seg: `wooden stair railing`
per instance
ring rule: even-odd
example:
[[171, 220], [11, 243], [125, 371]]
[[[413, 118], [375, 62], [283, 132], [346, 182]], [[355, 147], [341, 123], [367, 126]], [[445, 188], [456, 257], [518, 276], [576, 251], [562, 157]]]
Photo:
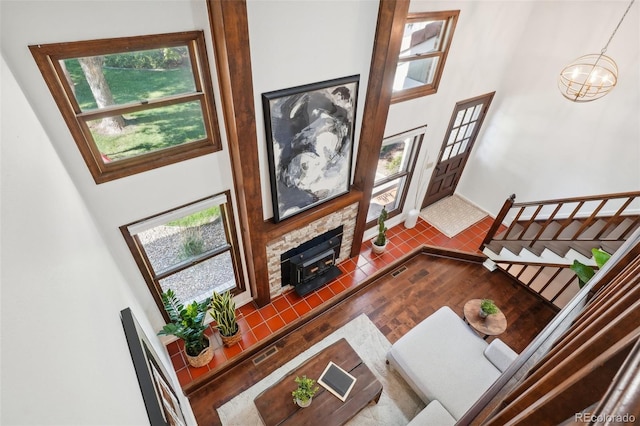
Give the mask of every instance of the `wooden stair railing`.
[[[569, 268], [572, 258], [563, 263], [542, 258], [542, 254], [546, 250], [556, 254], [560, 258], [566, 258], [570, 250], [574, 250], [588, 259], [592, 257], [591, 249], [600, 248], [612, 255], [640, 225], [640, 216], [637, 212], [638, 208], [633, 202], [640, 197], [640, 191], [584, 197], [521, 203], [515, 203], [515, 193], [506, 200], [488, 232], [480, 248], [492, 259], [496, 265], [522, 285], [559, 309], [565, 306], [579, 290], [578, 278]], [[516, 260], [512, 257], [500, 255], [503, 249], [518, 256], [525, 250], [540, 258], [539, 262], [532, 262], [530, 257]]]
[[528, 262], [499, 262], [496, 266], [525, 288], [542, 298], [554, 308], [558, 310], [565, 306], [579, 290], [579, 281], [575, 272], [570, 269], [568, 265], [560, 264]]
[[[458, 421], [457, 425], [517, 425], [634, 424], [640, 417], [640, 303], [640, 236], [637, 231], [624, 246], [567, 307], [563, 309], [468, 412]], [[609, 421], [594, 420], [596, 415]]]
[[480, 249], [488, 248], [498, 254], [502, 247], [519, 254], [521, 250], [526, 249], [539, 256], [545, 248], [555, 252], [562, 258], [572, 248], [589, 258], [591, 248], [600, 247], [610, 252], [615, 251], [640, 224], [640, 216], [630, 208], [634, 200], [640, 197], [640, 192], [627, 192], [601, 195], [519, 203], [515, 203], [515, 194], [506, 200], [481, 245]]

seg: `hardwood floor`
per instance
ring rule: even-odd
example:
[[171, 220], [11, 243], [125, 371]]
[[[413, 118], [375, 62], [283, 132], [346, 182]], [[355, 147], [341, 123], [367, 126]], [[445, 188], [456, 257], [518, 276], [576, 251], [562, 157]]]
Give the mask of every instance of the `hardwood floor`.
[[191, 405], [199, 425], [220, 425], [216, 409], [239, 393], [248, 388], [299, 353], [305, 350], [362, 313], [367, 314], [373, 323], [378, 327], [391, 343], [396, 341], [411, 328], [442, 306], [447, 305], [462, 317], [465, 301], [475, 298], [492, 298], [508, 318], [507, 331], [499, 337], [517, 352], [521, 352], [555, 315], [556, 311], [524, 288], [516, 284], [506, 275], [500, 271], [490, 272], [480, 264], [435, 256], [421, 253], [398, 266], [393, 272], [406, 267], [401, 273], [385, 275], [339, 304], [280, 339], [273, 345], [279, 350], [256, 366], [248, 359], [210, 383], [190, 396]]

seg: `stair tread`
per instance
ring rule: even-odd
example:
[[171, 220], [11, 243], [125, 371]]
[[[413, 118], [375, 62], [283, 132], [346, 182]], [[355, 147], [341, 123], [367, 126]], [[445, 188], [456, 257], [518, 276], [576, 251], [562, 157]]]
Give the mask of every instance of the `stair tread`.
[[499, 241], [493, 240], [488, 244], [486, 246], [487, 248], [497, 255], [499, 255], [503, 247], [503, 246]]
[[574, 250], [586, 257], [591, 259], [592, 255], [591, 249], [597, 248], [601, 245], [599, 243], [592, 241], [580, 241], [576, 240], [569, 242], [569, 247]]
[[561, 227], [561, 223], [557, 221], [551, 221], [553, 222], [549, 223], [543, 232], [540, 237], [540, 239], [550, 238], [554, 236], [560, 228]]
[[541, 256], [542, 253], [546, 247], [543, 242], [542, 244], [537, 242], [530, 246], [527, 243], [527, 245], [524, 249], [531, 252], [537, 256]]
[[497, 239], [501, 239], [514, 238], [519, 235], [522, 230], [524, 229], [523, 226], [516, 222], [510, 232], [508, 232], [509, 230], [508, 229], [498, 234]]
[[500, 244], [502, 244], [504, 248], [517, 255], [521, 253], [523, 249], [525, 244], [520, 241], [504, 241]]
[[570, 241], [547, 241], [543, 243], [545, 247], [557, 255], [564, 258], [570, 249], [568, 242]]
[[559, 235], [557, 239], [559, 240], [563, 240], [567, 241], [572, 239], [576, 232], [580, 229], [581, 225], [581, 222], [574, 220], [569, 225], [565, 227]]
[[593, 223], [586, 229], [576, 238], [579, 240], [593, 240], [598, 233], [604, 228], [607, 222], [601, 219], [598, 219]]
[[617, 241], [602, 241], [601, 246], [602, 250], [610, 254], [612, 254], [616, 252], [624, 243], [624, 241], [619, 241], [615, 240]]
[[[631, 231], [630, 227], [633, 225], [634, 221], [630, 218], [625, 218], [621, 223], [616, 226], [609, 232], [605, 235], [602, 236], [602, 240], [617, 240], [627, 233], [627, 231]], [[637, 228], [637, 224], [633, 228]]]

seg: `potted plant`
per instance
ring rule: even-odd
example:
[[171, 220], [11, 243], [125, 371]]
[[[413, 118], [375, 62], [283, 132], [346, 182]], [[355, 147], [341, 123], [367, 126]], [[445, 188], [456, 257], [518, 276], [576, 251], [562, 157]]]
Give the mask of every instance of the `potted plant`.
[[212, 299], [212, 308], [210, 314], [216, 323], [216, 327], [219, 331], [224, 345], [229, 347], [239, 342], [242, 337], [239, 331], [236, 314], [235, 305], [231, 292], [227, 291], [223, 293], [218, 293], [214, 291]]
[[485, 318], [489, 315], [495, 314], [499, 312], [498, 308], [493, 301], [494, 300], [486, 299], [482, 299], [480, 305], [480, 311], [479, 313], [480, 317]]
[[214, 353], [208, 337], [204, 333], [206, 327], [204, 324], [204, 319], [211, 304], [211, 299], [207, 298], [201, 302], [193, 302], [185, 307], [182, 303], [171, 289], [161, 294], [164, 307], [169, 316], [171, 323], [165, 325], [158, 335], [173, 335], [183, 340], [187, 359], [190, 365], [194, 367], [201, 367], [209, 363], [213, 357]]
[[378, 254], [383, 253], [386, 247], [388, 241], [386, 235], [387, 228], [385, 225], [385, 221], [388, 217], [388, 213], [384, 205], [383, 208], [379, 215], [377, 222], [378, 226], [378, 233], [377, 237], [373, 240], [372, 249], [374, 253]]
[[297, 389], [292, 392], [293, 400], [296, 403], [301, 407], [308, 407], [311, 403], [313, 397], [319, 388], [315, 386], [315, 380], [306, 377], [304, 374], [301, 379], [298, 375], [295, 379], [295, 381], [298, 385]]
[[[578, 278], [578, 283], [580, 289], [595, 275], [595, 269], [591, 266], [586, 265], [582, 263], [575, 259], [573, 263], [570, 267], [576, 274]], [[598, 268], [599, 269], [603, 267], [606, 262], [610, 259], [611, 255], [608, 253], [598, 248], [594, 248], [591, 250], [594, 259]]]

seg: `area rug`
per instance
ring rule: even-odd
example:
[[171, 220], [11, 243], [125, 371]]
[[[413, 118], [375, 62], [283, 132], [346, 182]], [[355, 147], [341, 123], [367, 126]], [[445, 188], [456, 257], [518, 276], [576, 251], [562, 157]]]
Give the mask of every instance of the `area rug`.
[[287, 373], [329, 345], [344, 337], [367, 365], [384, 387], [379, 403], [369, 405], [348, 422], [348, 426], [397, 425], [406, 425], [425, 405], [400, 376], [386, 365], [386, 354], [392, 345], [365, 314], [361, 315], [293, 359], [247, 390], [238, 395], [217, 410], [221, 421], [224, 426], [254, 426], [263, 425], [253, 401], [256, 396]]
[[435, 203], [423, 209], [420, 214], [423, 219], [436, 228], [448, 237], [451, 238], [486, 217], [488, 214], [462, 198], [454, 194]]

